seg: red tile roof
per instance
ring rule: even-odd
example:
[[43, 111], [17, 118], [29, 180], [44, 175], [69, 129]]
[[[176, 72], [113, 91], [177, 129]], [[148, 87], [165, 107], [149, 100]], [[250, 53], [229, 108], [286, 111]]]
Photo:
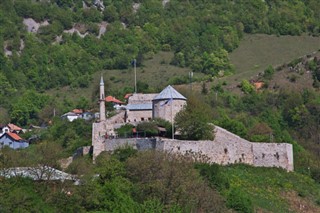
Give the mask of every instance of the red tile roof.
[[120, 104], [124, 104], [125, 103], [121, 101], [112, 96], [108, 96], [105, 98], [106, 102], [111, 102]]
[[8, 132], [6, 133], [12, 138], [17, 141], [22, 140], [22, 138], [18, 135], [16, 133]]
[[124, 98], [127, 99], [131, 96], [132, 96], [132, 93], [127, 93], [129, 94], [126, 94]]
[[9, 123], [8, 126], [9, 127], [11, 131], [21, 131], [22, 129], [22, 128], [13, 124]]
[[263, 87], [264, 86], [264, 82], [260, 82], [262, 81], [258, 82], [255, 82], [254, 85], [257, 90]]
[[76, 114], [82, 114], [83, 112], [83, 110], [81, 109], [73, 109], [72, 112]]

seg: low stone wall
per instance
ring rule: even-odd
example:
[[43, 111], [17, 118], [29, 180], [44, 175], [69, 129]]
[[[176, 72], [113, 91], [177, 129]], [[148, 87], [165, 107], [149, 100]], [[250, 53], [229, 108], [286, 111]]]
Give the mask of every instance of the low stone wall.
[[145, 138], [147, 139], [141, 138], [127, 138], [125, 139], [106, 139], [105, 142], [105, 151], [112, 151], [118, 148], [129, 146], [130, 146], [138, 150], [147, 150], [156, 149], [157, 138]]
[[238, 163], [243, 163], [255, 166], [270, 167], [277, 167], [282, 168], [288, 171], [293, 171], [293, 150], [291, 144], [283, 143], [255, 143], [247, 141], [232, 133], [220, 127], [215, 127], [215, 138], [212, 142], [208, 140], [204, 141], [191, 141], [167, 139], [163, 138], [151, 139], [134, 138], [122, 139], [107, 139], [104, 141], [102, 146], [99, 146], [99, 151], [112, 151], [120, 147], [131, 146], [138, 150], [144, 150], [153, 149], [161, 151], [165, 151], [171, 153], [186, 154], [192, 156], [194, 160], [203, 161], [211, 163], [217, 163], [223, 165]]
[[252, 143], [253, 151], [254, 158], [253, 165], [257, 166], [270, 167], [278, 167], [283, 168], [289, 171], [293, 171], [294, 167], [293, 162], [293, 149], [292, 144], [282, 143]]

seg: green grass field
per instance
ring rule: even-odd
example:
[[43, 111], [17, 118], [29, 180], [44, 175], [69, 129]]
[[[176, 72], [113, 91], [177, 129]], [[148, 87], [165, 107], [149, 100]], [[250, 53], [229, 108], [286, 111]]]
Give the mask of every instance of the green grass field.
[[[129, 87], [134, 88], [134, 70], [132, 66], [130, 68], [122, 70], [108, 70], [98, 71], [93, 75], [91, 83], [88, 88], [79, 89], [75, 89], [68, 87], [61, 88], [48, 91], [50, 95], [58, 97], [60, 100], [67, 99], [71, 101], [75, 101], [81, 97], [85, 97], [93, 102], [95, 98], [98, 94], [98, 90], [101, 74], [102, 74], [104, 78], [106, 91], [106, 95], [110, 95], [110, 90], [112, 94], [115, 93], [122, 88]], [[140, 81], [144, 83], [148, 84], [152, 92], [159, 92], [170, 83], [170, 79], [177, 77], [183, 76], [187, 77], [192, 69], [188, 68], [182, 68], [170, 65], [170, 63], [174, 55], [172, 52], [159, 52], [151, 59], [145, 60], [142, 67], [137, 67], [136, 71], [137, 77], [137, 82]], [[200, 78], [205, 75], [201, 73], [194, 73], [194, 78]], [[116, 98], [122, 98], [121, 96]]]
[[320, 37], [302, 36], [283, 36], [279, 37], [272, 35], [264, 35], [258, 34], [256, 35], [245, 35], [238, 48], [231, 53], [230, 54], [230, 58], [231, 62], [235, 67], [235, 74], [229, 78], [249, 78], [262, 71], [269, 65], [276, 66], [292, 61], [292, 60], [311, 53], [320, 50]]
[[[307, 36], [283, 36], [279, 37], [270, 35], [245, 35], [238, 48], [230, 54], [231, 63], [235, 65], [235, 72], [233, 75], [224, 77], [218, 80], [227, 82], [227, 88], [235, 88], [240, 83], [242, 79], [251, 79], [261, 72], [269, 65], [275, 66], [290, 62], [292, 60], [319, 50], [320, 48], [320, 38]], [[60, 100], [67, 99], [73, 101], [77, 100], [81, 97], [85, 97], [93, 103], [97, 95], [101, 73], [104, 76], [106, 89], [109, 96], [108, 91], [116, 91], [124, 87], [134, 87], [134, 70], [131, 66], [129, 69], [121, 70], [109, 70], [97, 71], [93, 76], [90, 86], [84, 89], [73, 89], [68, 87], [52, 90], [48, 92], [51, 95], [59, 97]], [[173, 53], [167, 52], [159, 52], [151, 59], [145, 60], [142, 67], [137, 67], [137, 80], [148, 84], [155, 92], [159, 92], [163, 88], [168, 85], [171, 79], [176, 76], [187, 76], [191, 69], [176, 67], [169, 64], [173, 57]], [[193, 88], [201, 90], [201, 83], [194, 83]], [[203, 75], [199, 73], [194, 73], [194, 78], [201, 78]]]
[[271, 168], [253, 167], [245, 165], [231, 165], [233, 166], [222, 167], [222, 171], [228, 178], [231, 188], [239, 188], [249, 195], [255, 208], [255, 212], [319, 212], [320, 210], [319, 202], [320, 196], [320, 186], [312, 179], [304, 175], [292, 172], [289, 173], [283, 170], [275, 168]]

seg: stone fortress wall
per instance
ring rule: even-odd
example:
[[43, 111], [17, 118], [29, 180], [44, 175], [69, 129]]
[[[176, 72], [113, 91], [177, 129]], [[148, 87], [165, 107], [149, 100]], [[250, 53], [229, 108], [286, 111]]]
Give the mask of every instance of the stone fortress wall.
[[[243, 163], [255, 166], [274, 167], [279, 167], [293, 172], [293, 150], [291, 144], [281, 143], [253, 143], [243, 139], [236, 135], [220, 127], [215, 126], [215, 139], [212, 141], [193, 141], [173, 140], [161, 138], [153, 139], [115, 139], [109, 136], [115, 135], [114, 129], [125, 123], [125, 111], [122, 112], [108, 119], [105, 118], [105, 110], [104, 87], [103, 77], [101, 75], [100, 86], [100, 113], [101, 117], [99, 123], [93, 123], [92, 132], [93, 160], [103, 151], [112, 151], [119, 147], [127, 145], [132, 146], [139, 150], [154, 149], [171, 153], [190, 154], [192, 157], [205, 160], [207, 162], [217, 163], [223, 165], [237, 163]], [[130, 97], [128, 103], [133, 104], [138, 104], [138, 108], [143, 104], [149, 103], [153, 105], [152, 110], [146, 114], [146, 110], [141, 114], [136, 111], [135, 119], [148, 120], [151, 115], [153, 118], [160, 117], [171, 122], [177, 112], [181, 110], [186, 102], [186, 98], [169, 85], [163, 91], [158, 94], [135, 94]]]
[[135, 123], [139, 122], [150, 121], [152, 118], [152, 110], [146, 111], [147, 110], [143, 111], [131, 111], [127, 110], [127, 123]]
[[116, 125], [121, 125], [125, 122], [124, 121], [125, 112], [123, 111], [104, 121], [102, 121], [98, 123], [93, 123], [92, 126], [92, 140], [93, 152], [94, 158], [105, 149], [105, 144], [106, 134], [109, 136], [115, 135], [114, 129]]
[[247, 141], [232, 133], [220, 127], [216, 126], [215, 129], [215, 139], [212, 141], [195, 141], [175, 140], [162, 138], [152, 139], [140, 139], [136, 138], [124, 139], [107, 139], [103, 142], [103, 146], [100, 146], [99, 149], [93, 148], [100, 153], [94, 152], [94, 157], [101, 153], [103, 151], [112, 151], [120, 147], [127, 146], [132, 146], [139, 150], [156, 149], [154, 150], [165, 151], [171, 153], [187, 154], [190, 155], [198, 160], [204, 160], [210, 163], [217, 163], [223, 165], [238, 163], [243, 163], [255, 166], [268, 167], [277, 167], [282, 168], [288, 171], [293, 171], [293, 150], [291, 144], [283, 143], [256, 143]]

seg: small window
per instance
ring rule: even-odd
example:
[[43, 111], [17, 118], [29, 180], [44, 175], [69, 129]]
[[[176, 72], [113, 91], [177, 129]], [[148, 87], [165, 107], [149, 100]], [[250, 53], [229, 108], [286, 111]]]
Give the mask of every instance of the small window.
[[134, 122], [136, 122], [136, 119], [134, 119]]
[[141, 117], [141, 121], [144, 121], [144, 119], [145, 118]]
[[150, 122], [151, 118], [151, 117], [149, 117], [148, 119]]

